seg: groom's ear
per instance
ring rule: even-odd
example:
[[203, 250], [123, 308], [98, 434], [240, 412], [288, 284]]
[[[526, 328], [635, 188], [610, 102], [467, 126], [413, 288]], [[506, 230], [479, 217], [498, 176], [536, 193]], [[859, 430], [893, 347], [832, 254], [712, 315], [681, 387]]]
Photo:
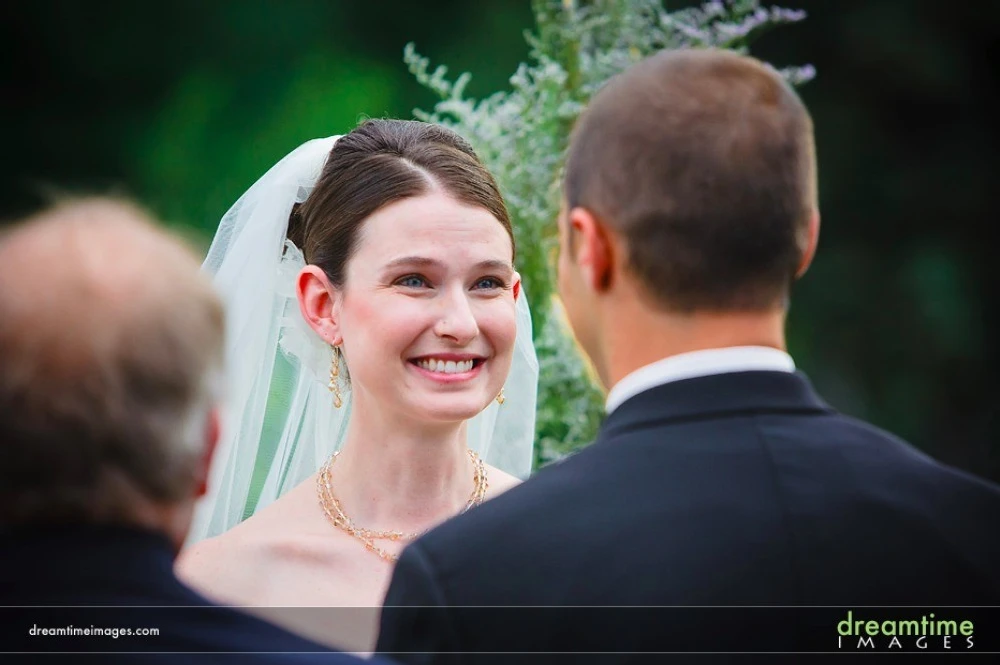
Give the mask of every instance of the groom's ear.
[[803, 233], [800, 243], [801, 252], [799, 265], [795, 275], [796, 279], [802, 277], [809, 267], [814, 257], [818, 244], [820, 224], [820, 218], [818, 209], [813, 209], [810, 215], [806, 228]]
[[339, 320], [336, 296], [337, 292], [322, 269], [314, 265], [306, 265], [299, 273], [296, 283], [296, 294], [302, 316], [309, 325], [323, 340], [332, 345], [336, 345], [342, 342], [342, 336], [339, 330]]
[[611, 289], [614, 263], [614, 254], [613, 243], [608, 229], [593, 213], [581, 206], [569, 211], [567, 222], [570, 239], [568, 250], [572, 252], [574, 258], [590, 288], [600, 293]]

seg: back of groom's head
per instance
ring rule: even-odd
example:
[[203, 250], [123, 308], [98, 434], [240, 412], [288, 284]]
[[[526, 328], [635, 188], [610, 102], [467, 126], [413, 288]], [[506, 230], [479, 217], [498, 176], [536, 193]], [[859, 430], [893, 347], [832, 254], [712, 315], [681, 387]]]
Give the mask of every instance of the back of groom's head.
[[762, 310], [784, 305], [790, 284], [800, 270], [809, 247], [809, 219], [816, 214], [816, 172], [811, 118], [798, 97], [774, 69], [751, 58], [720, 50], [665, 51], [644, 60], [611, 80], [594, 98], [574, 129], [566, 168], [565, 189], [567, 208], [585, 208], [622, 238], [626, 254], [626, 266], [660, 308], [675, 311], [716, 310]]
[[125, 202], [95, 198], [63, 203], [16, 226], [0, 237], [0, 449], [0, 526], [49, 523], [136, 522], [167, 530], [174, 540], [182, 539], [190, 518], [188, 508], [201, 488], [217, 426], [214, 410], [222, 361], [223, 315], [221, 304], [189, 249], [155, 225], [141, 210]]

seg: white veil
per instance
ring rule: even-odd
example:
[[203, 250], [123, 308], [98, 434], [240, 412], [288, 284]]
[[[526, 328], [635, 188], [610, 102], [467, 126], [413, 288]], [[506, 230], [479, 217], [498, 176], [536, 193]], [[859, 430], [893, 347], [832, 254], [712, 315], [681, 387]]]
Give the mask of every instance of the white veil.
[[[211, 467], [208, 493], [197, 505], [188, 544], [222, 533], [270, 503], [317, 471], [326, 459], [341, 446], [351, 410], [351, 391], [343, 391], [343, 407], [335, 409], [327, 387], [331, 348], [301, 319], [293, 283], [304, 262], [302, 254], [286, 237], [288, 220], [293, 206], [309, 197], [337, 137], [308, 141], [278, 162], [234, 204], [222, 219], [204, 264], [225, 304], [227, 313], [226, 386], [222, 432]], [[522, 292], [517, 304], [517, 334], [511, 371], [505, 386], [505, 404], [495, 402], [468, 423], [468, 445], [488, 463], [523, 479], [529, 474], [532, 462], [538, 370], [527, 303]]]

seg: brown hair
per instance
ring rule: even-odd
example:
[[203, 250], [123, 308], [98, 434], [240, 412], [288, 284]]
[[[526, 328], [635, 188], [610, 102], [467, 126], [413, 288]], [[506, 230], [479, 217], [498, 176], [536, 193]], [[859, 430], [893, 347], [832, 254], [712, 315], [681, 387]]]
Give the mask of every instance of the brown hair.
[[514, 243], [511, 222], [497, 184], [466, 141], [454, 132], [438, 125], [414, 121], [374, 119], [366, 121], [336, 141], [314, 190], [305, 202], [293, 210], [289, 223], [288, 236], [303, 252], [306, 261], [323, 269], [333, 285], [340, 286], [344, 283], [346, 264], [354, 253], [363, 221], [384, 206], [399, 200], [422, 195], [439, 188], [461, 202], [486, 209], [500, 222]]
[[139, 499], [166, 504], [193, 497], [196, 465], [205, 451], [208, 411], [219, 397], [224, 325], [222, 305], [192, 251], [156, 226], [143, 211], [128, 203], [102, 198], [66, 202], [19, 225], [0, 240], [0, 441], [4, 462], [0, 466], [0, 524], [58, 521], [128, 521]]
[[623, 237], [627, 250], [627, 266], [658, 305], [669, 310], [760, 310], [784, 303], [800, 261], [809, 217], [816, 206], [815, 161], [811, 119], [799, 98], [772, 68], [751, 58], [719, 50], [662, 51], [612, 79], [595, 97], [573, 131], [566, 170], [565, 189], [568, 206], [586, 208]]

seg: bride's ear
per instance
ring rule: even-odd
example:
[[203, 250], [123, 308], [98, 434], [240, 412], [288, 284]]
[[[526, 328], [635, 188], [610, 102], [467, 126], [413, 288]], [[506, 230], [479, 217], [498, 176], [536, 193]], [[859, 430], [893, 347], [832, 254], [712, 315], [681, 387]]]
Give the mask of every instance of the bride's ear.
[[296, 281], [296, 293], [301, 315], [315, 332], [329, 344], [336, 345], [342, 343], [342, 336], [339, 330], [339, 314], [338, 310], [339, 294], [338, 290], [332, 286], [324, 271], [316, 265], [306, 265], [300, 272]]
[[515, 271], [513, 274], [513, 285], [512, 289], [515, 302], [517, 301], [521, 294], [522, 281], [519, 273]]

